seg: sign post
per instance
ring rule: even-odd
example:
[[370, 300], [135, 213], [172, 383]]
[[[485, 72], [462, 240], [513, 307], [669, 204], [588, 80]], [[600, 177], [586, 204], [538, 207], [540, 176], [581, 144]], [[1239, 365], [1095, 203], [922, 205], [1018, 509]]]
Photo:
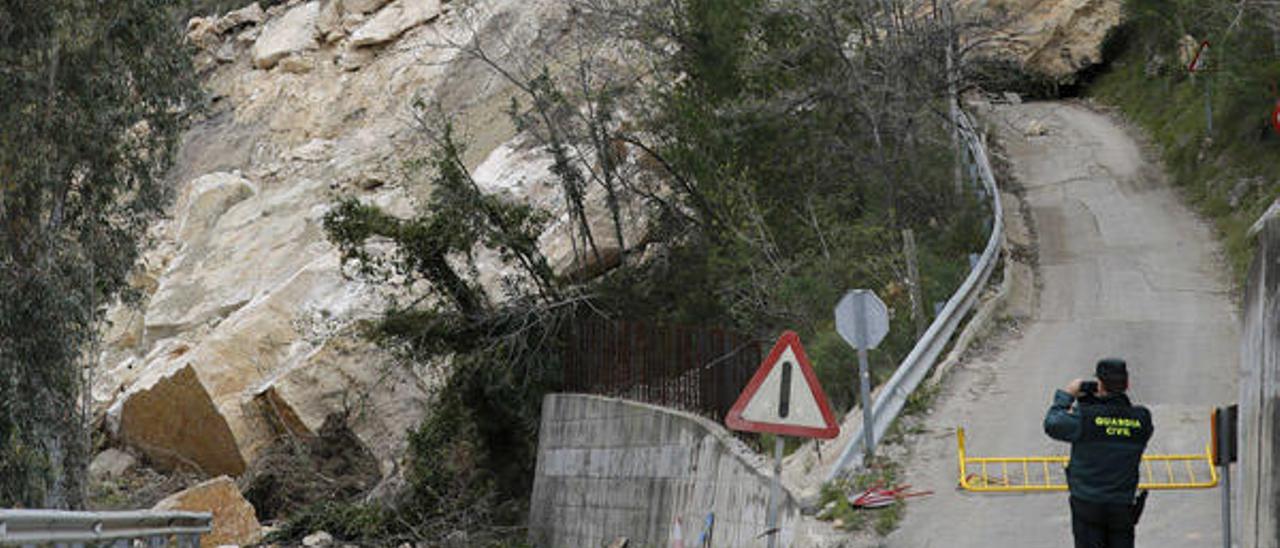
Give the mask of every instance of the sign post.
[[785, 435], [824, 439], [834, 439], [839, 433], [839, 426], [796, 333], [791, 331], [785, 331], [755, 373], [726, 416], [725, 424], [734, 430], [774, 434], [774, 480], [771, 490], [766, 532], [769, 536], [768, 547], [776, 548], [780, 529], [778, 525], [781, 493], [781, 469]]
[[1213, 454], [1213, 464], [1221, 467], [1222, 515], [1223, 548], [1231, 548], [1231, 511], [1230, 498], [1231, 494], [1230, 471], [1230, 463], [1236, 462], [1238, 453], [1237, 439], [1238, 417], [1238, 404], [1214, 409], [1211, 424]]
[[875, 348], [888, 332], [889, 321], [887, 307], [872, 291], [863, 289], [856, 289], [847, 292], [835, 308], [835, 317], [837, 331], [847, 343], [857, 350], [859, 365], [860, 402], [862, 407], [864, 422], [863, 430], [865, 453], [868, 463], [874, 451], [874, 433], [872, 404], [870, 396], [870, 377], [867, 350]]

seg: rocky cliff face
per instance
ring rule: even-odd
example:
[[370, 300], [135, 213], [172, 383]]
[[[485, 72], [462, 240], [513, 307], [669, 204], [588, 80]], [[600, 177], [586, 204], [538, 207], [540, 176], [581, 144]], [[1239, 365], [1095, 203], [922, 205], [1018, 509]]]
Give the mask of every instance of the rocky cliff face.
[[[378, 316], [385, 289], [343, 277], [335, 249], [326, 241], [320, 220], [337, 195], [354, 195], [405, 215], [428, 190], [405, 175], [402, 164], [426, 150], [411, 105], [420, 98], [458, 117], [469, 144], [467, 161], [484, 187], [550, 210], [556, 220], [541, 244], [558, 271], [608, 265], [574, 265], [567, 225], [546, 157], [516, 133], [505, 111], [517, 91], [505, 78], [450, 44], [482, 44], [496, 60], [517, 65], [553, 51], [569, 14], [560, 0], [456, 0], [298, 0], [263, 11], [256, 3], [219, 17], [193, 19], [187, 28], [212, 104], [189, 132], [171, 175], [177, 195], [169, 218], [152, 229], [152, 243], [133, 282], [142, 300], [113, 307], [95, 370], [93, 397], [115, 438], [164, 466], [194, 468], [208, 475], [239, 475], [281, 434], [313, 436], [330, 414], [344, 413], [356, 435], [376, 457], [383, 476], [395, 475], [407, 431], [419, 422], [438, 381], [429, 370], [411, 367], [359, 338], [358, 323]], [[1013, 14], [1008, 52], [1046, 74], [1066, 76], [1098, 60], [1098, 47], [1107, 30], [1119, 22], [1119, 0], [976, 0], [968, 5]], [[604, 257], [619, 256], [608, 230], [596, 231]], [[602, 213], [601, 196], [588, 200]]]
[[1078, 73], [1102, 61], [1102, 45], [1109, 32], [1121, 23], [1123, 0], [957, 0], [956, 5], [958, 12], [993, 22], [995, 26], [987, 44], [977, 48], [980, 52], [1015, 61], [1030, 70], [1062, 83], [1073, 82]]
[[[507, 81], [447, 44], [467, 44], [477, 35], [498, 59], [547, 47], [546, 33], [564, 19], [560, 2], [487, 0], [458, 5], [432, 0], [312, 0], [263, 9], [254, 4], [223, 16], [190, 21], [187, 36], [200, 50], [196, 61], [212, 101], [208, 110], [189, 132], [172, 173], [176, 197], [171, 216], [152, 230], [152, 244], [134, 281], [143, 299], [112, 309], [93, 384], [93, 398], [116, 438], [162, 465], [192, 467], [208, 475], [239, 475], [269, 443], [283, 433], [312, 436], [331, 413], [346, 413], [357, 436], [378, 458], [383, 475], [393, 474], [408, 430], [419, 422], [436, 381], [426, 370], [409, 367], [358, 337], [357, 323], [378, 316], [384, 290], [342, 276], [337, 253], [325, 238], [320, 220], [337, 195], [354, 195], [406, 215], [427, 190], [402, 174], [402, 162], [426, 153], [411, 105], [417, 98], [437, 102], [460, 119], [470, 142], [469, 161], [485, 185], [544, 202], [546, 165], [522, 144], [503, 111], [515, 91]], [[551, 234], [544, 242], [553, 256], [558, 244]]]

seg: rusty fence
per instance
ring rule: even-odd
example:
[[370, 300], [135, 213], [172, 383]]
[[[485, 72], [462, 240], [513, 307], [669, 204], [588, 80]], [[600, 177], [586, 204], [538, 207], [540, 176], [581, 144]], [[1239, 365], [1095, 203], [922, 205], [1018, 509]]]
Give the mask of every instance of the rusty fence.
[[750, 337], [722, 329], [658, 325], [642, 322], [590, 318], [578, 320], [568, 331], [565, 352], [563, 385], [565, 391], [620, 397], [695, 412], [717, 421], [722, 420], [761, 362], [761, 343]]

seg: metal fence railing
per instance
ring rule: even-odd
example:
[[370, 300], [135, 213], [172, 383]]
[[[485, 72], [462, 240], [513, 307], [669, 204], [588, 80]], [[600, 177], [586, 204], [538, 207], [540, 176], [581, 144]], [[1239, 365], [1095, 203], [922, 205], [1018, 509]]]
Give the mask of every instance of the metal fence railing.
[[[1069, 460], [1068, 455], [1032, 456], [973, 457], [967, 454], [964, 428], [960, 428], [956, 431], [957, 441], [958, 483], [961, 489], [973, 492], [1030, 492], [1067, 491], [1066, 470]], [[1219, 476], [1213, 462], [1211, 449], [1207, 444], [1203, 453], [1181, 454], [1143, 454], [1139, 471], [1138, 489], [1153, 490], [1175, 490], [1210, 489], [1219, 485]]]
[[695, 412], [716, 421], [722, 420], [761, 362], [761, 348], [759, 342], [747, 336], [722, 329], [657, 325], [644, 322], [610, 320], [593, 317], [579, 320], [570, 328], [566, 342], [563, 384], [563, 391], [620, 397]]
[[[958, 116], [959, 132], [967, 150], [968, 172], [980, 190], [991, 199], [992, 216], [991, 231], [985, 249], [960, 287], [948, 300], [944, 307], [880, 391], [879, 397], [872, 403], [874, 440], [882, 440], [905, 405], [907, 399], [929, 372], [962, 320], [972, 308], [995, 267], [1003, 234], [1003, 211], [984, 141], [974, 122], [962, 110]], [[831, 481], [861, 467], [864, 456], [862, 426], [858, 425], [836, 464], [829, 473], [825, 481]]]
[[211, 513], [136, 511], [110, 512], [81, 512], [46, 510], [0, 510], [0, 546], [40, 546], [49, 545], [61, 547], [108, 546], [115, 548], [129, 548], [140, 542], [149, 548], [174, 545], [183, 548], [200, 546], [200, 536], [213, 530]]

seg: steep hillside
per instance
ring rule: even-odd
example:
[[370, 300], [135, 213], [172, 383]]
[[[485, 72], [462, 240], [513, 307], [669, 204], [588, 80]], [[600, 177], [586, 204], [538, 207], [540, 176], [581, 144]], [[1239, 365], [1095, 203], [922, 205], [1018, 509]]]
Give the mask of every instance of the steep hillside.
[[[175, 198], [169, 218], [152, 228], [150, 246], [132, 282], [141, 299], [112, 307], [94, 369], [93, 400], [110, 445], [135, 451], [160, 470], [240, 477], [278, 456], [278, 439], [341, 441], [371, 454], [385, 495], [400, 485], [409, 432], [423, 422], [445, 377], [440, 365], [412, 360], [365, 337], [390, 300], [424, 294], [345, 275], [338, 251], [326, 236], [324, 219], [339, 198], [350, 197], [402, 218], [421, 211], [432, 190], [415, 173], [436, 137], [423, 129], [443, 113], [456, 119], [467, 146], [461, 158], [480, 189], [538, 206], [550, 219], [537, 243], [558, 279], [580, 281], [624, 262], [623, 240], [638, 248], [651, 243], [648, 225], [614, 221], [646, 217], [634, 201], [613, 202], [592, 184], [584, 213], [565, 211], [561, 166], [512, 120], [512, 104], [545, 65], [551, 73], [570, 65], [565, 35], [578, 12], [563, 0], [309, 0], [296, 0], [263, 9], [255, 4], [222, 15], [191, 19], [186, 30], [209, 98], [170, 171]], [[653, 85], [654, 100], [605, 120], [597, 149], [615, 148], [617, 157], [571, 152], [587, 173], [617, 160], [641, 183], [656, 173], [680, 178], [683, 188], [644, 187], [644, 200], [667, 231], [665, 244], [633, 254], [663, 265], [610, 280], [614, 294], [644, 302], [634, 308], [666, 321], [713, 322], [759, 332], [798, 324], [827, 366], [821, 374], [844, 384], [849, 351], [833, 333], [828, 306], [846, 287], [876, 285], [899, 310], [891, 339], [873, 357], [883, 377], [913, 343], [898, 235], [908, 227], [919, 235], [925, 300], [943, 300], [962, 276], [975, 241], [981, 241], [981, 204], [952, 183], [949, 133], [937, 122], [944, 88], [939, 33], [923, 32], [897, 43], [867, 40], [860, 55], [889, 75], [882, 79], [838, 62], [852, 33], [815, 37], [802, 29], [811, 12], [764, 9], [765, 1], [724, 20], [690, 9], [717, 36], [648, 47], [680, 60]], [[960, 13], [979, 13], [998, 25], [981, 49], [1057, 82], [1068, 82], [1101, 59], [1101, 39], [1118, 21], [1118, 2], [1101, 0], [961, 2]], [[506, 288], [500, 257], [480, 250], [470, 271], [493, 296]], [[599, 252], [586, 262], [574, 232], [589, 224]], [[620, 48], [601, 57], [625, 65], [636, 52]], [[650, 127], [630, 128], [640, 109], [650, 109]], [[840, 389], [839, 405], [852, 406], [851, 387]], [[392, 251], [399, 242], [373, 241], [370, 245]]]
[[360, 322], [376, 316], [383, 306], [384, 290], [343, 276], [335, 250], [326, 240], [319, 220], [337, 195], [353, 195], [404, 215], [427, 190], [404, 183], [404, 163], [420, 154], [423, 138], [415, 119], [414, 101], [436, 102], [468, 122], [471, 164], [516, 192], [545, 166], [520, 161], [519, 143], [504, 144], [516, 133], [503, 109], [512, 95], [511, 84], [451, 46], [483, 39], [500, 60], [518, 51], [523, 60], [552, 45], [546, 35], [564, 15], [559, 2], [475, 2], [465, 7], [432, 1], [333, 0], [289, 3], [263, 11], [254, 4], [221, 17], [191, 20], [187, 37], [201, 49], [196, 61], [203, 74], [211, 105], [188, 133], [171, 177], [177, 194], [170, 218], [152, 229], [153, 241], [134, 283], [143, 293], [141, 301], [115, 307], [101, 350], [93, 391], [96, 407], [106, 413], [110, 434], [164, 468], [193, 467], [202, 473], [240, 475], [280, 432], [314, 436], [330, 414], [344, 414], [357, 436], [377, 457], [382, 476], [394, 476], [408, 430], [420, 420], [436, 378], [427, 369], [411, 370], [358, 336]]

